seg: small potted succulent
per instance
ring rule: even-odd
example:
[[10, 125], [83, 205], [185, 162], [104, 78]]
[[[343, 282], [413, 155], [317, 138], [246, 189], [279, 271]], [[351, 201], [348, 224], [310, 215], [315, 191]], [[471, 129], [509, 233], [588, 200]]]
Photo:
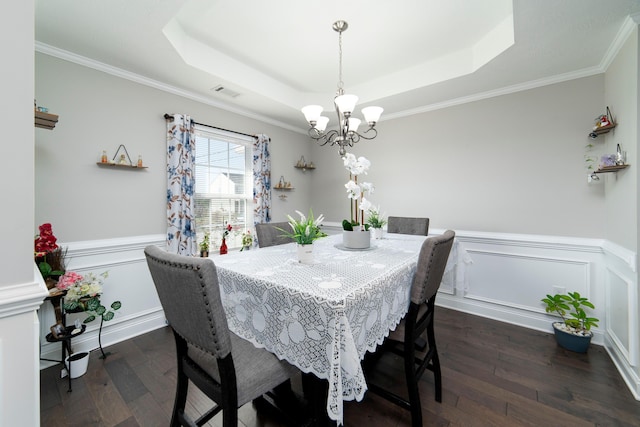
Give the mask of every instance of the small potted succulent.
[[581, 296], [578, 292], [571, 292], [564, 294], [548, 295], [541, 300], [545, 305], [545, 311], [548, 313], [556, 313], [563, 319], [553, 323], [554, 332], [558, 343], [562, 347], [575, 352], [584, 353], [588, 350], [593, 334], [590, 328], [598, 326], [599, 319], [587, 315], [585, 308], [591, 309], [595, 309], [594, 305], [586, 298]]
[[201, 257], [208, 257], [209, 255], [210, 239], [209, 234], [207, 231], [204, 235], [203, 239], [200, 243], [199, 245], [200, 249], [200, 253]]
[[387, 220], [384, 215], [380, 213], [380, 208], [373, 207], [369, 209], [367, 221], [370, 226], [373, 230], [374, 238], [377, 239], [381, 239], [382, 237], [383, 231], [382, 227], [387, 224]]

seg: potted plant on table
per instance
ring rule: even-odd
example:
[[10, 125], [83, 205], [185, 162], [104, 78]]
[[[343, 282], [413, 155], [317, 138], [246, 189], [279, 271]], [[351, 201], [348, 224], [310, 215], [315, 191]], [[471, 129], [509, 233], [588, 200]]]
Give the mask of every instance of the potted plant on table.
[[570, 292], [566, 294], [548, 295], [541, 300], [546, 305], [544, 310], [548, 313], [557, 313], [562, 319], [562, 321], [553, 323], [554, 332], [558, 343], [562, 347], [575, 352], [583, 353], [587, 351], [590, 344], [593, 333], [590, 327], [597, 327], [599, 319], [587, 315], [585, 308], [595, 309], [594, 305], [586, 298], [581, 296], [578, 292]]
[[350, 200], [350, 220], [346, 219], [342, 221], [343, 231], [343, 246], [347, 248], [356, 249], [365, 249], [370, 247], [370, 238], [369, 225], [364, 222], [364, 212], [371, 208], [371, 202], [365, 198], [365, 194], [374, 192], [374, 187], [372, 183], [366, 182], [358, 182], [358, 175], [366, 174], [371, 164], [370, 161], [363, 157], [356, 158], [353, 154], [346, 153], [343, 159], [344, 165], [350, 174], [350, 179], [345, 185], [347, 192], [347, 196]]
[[279, 228], [278, 229], [284, 233], [283, 235], [293, 239], [297, 244], [298, 262], [307, 264], [313, 262], [313, 242], [319, 238], [327, 236], [320, 228], [320, 226], [325, 217], [321, 214], [318, 218], [314, 219], [312, 210], [310, 209], [308, 217], [296, 210], [296, 213], [300, 216], [300, 220], [296, 220], [287, 214], [288, 222], [292, 230], [290, 231]]
[[376, 239], [381, 239], [383, 230], [382, 227], [387, 224], [387, 220], [384, 215], [380, 213], [380, 209], [378, 205], [378, 207], [373, 207], [369, 209], [367, 222], [373, 230], [375, 240]]

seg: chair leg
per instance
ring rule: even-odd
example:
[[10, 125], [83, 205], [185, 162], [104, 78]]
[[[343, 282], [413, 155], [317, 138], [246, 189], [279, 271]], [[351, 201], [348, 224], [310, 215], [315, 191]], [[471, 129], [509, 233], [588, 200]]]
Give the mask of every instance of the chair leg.
[[225, 408], [223, 411], [223, 427], [237, 427], [238, 425], [238, 409], [236, 408]]
[[189, 380], [186, 376], [182, 371], [181, 366], [178, 369], [178, 376], [177, 381], [176, 394], [172, 416], [171, 423], [170, 425], [173, 427], [178, 427], [182, 425], [181, 418], [183, 418], [187, 397]]
[[415, 349], [413, 341], [405, 342], [404, 357], [405, 375], [408, 392], [409, 401], [412, 423], [412, 427], [422, 427], [422, 416], [420, 399], [418, 385], [418, 378], [416, 377], [415, 360]]
[[427, 332], [427, 337], [429, 345], [429, 351], [432, 351], [433, 353], [431, 360], [431, 367], [434, 374], [435, 392], [435, 400], [440, 403], [442, 402], [442, 384], [441, 371], [438, 352], [435, 340], [434, 325], [433, 321], [428, 325]]

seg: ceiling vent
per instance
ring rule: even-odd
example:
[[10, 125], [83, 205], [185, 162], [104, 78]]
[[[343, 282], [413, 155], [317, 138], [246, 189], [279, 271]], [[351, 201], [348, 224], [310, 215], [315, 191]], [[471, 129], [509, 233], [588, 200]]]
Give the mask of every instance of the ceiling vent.
[[234, 98], [239, 97], [240, 93], [223, 86], [224, 85], [218, 85], [210, 89], [214, 92], [216, 93], [225, 95], [229, 97]]

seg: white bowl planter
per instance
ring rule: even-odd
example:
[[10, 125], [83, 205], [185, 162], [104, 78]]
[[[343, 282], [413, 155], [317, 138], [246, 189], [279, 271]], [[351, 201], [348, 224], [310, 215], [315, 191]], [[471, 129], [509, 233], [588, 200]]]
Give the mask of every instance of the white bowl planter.
[[366, 249], [370, 247], [370, 242], [371, 238], [369, 230], [363, 231], [359, 230], [355, 230], [351, 231], [343, 230], [343, 246], [347, 248], [354, 249]]

